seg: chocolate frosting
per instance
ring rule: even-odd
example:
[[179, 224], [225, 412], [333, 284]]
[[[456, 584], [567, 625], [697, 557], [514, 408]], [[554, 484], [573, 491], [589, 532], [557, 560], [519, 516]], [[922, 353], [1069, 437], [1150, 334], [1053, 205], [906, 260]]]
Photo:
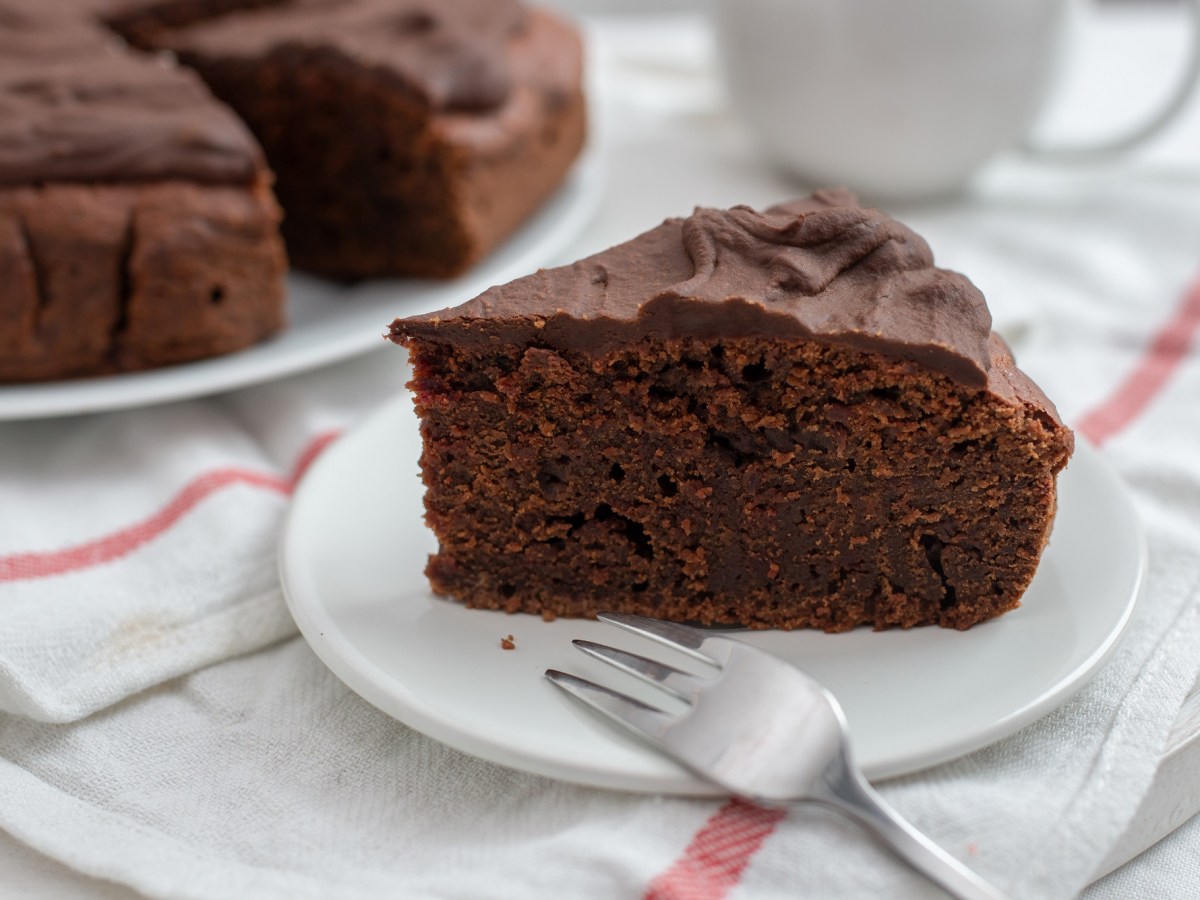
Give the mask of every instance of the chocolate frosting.
[[165, 35], [164, 44], [186, 58], [204, 62], [259, 58], [270, 53], [316, 53], [338, 57], [401, 84], [435, 111], [486, 111], [500, 106], [508, 96], [512, 81], [509, 66], [509, 42], [527, 26], [528, 12], [514, 0], [285, 0], [263, 8], [236, 12]]
[[848, 191], [834, 190], [758, 212], [744, 205], [727, 210], [698, 209], [688, 219], [673, 219], [631, 241], [565, 267], [546, 270], [491, 289], [453, 310], [396, 320], [390, 331], [396, 340], [412, 337], [459, 343], [523, 342], [568, 348], [606, 348], [642, 337], [805, 337], [914, 360], [973, 388], [986, 386], [993, 359], [990, 314], [981, 294], [964, 276], [934, 267], [930, 248], [917, 234], [877, 210], [862, 208]]
[[102, 182], [180, 179], [206, 183], [247, 184], [255, 179], [263, 166], [256, 142], [234, 114], [213, 98], [195, 75], [159, 58], [130, 51], [98, 27], [86, 21], [26, 15], [14, 4], [0, 7], [0, 186], [47, 182]]

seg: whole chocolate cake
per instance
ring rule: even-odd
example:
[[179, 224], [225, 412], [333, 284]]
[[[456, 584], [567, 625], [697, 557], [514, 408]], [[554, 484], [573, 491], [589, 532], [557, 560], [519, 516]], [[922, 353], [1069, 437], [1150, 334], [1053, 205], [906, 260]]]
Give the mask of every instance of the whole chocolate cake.
[[1013, 363], [980, 294], [965, 277], [935, 267], [928, 245], [912, 231], [840, 190], [764, 211], [699, 209], [598, 255], [497, 287], [452, 310], [395, 321], [390, 337], [409, 349], [422, 436], [427, 521], [441, 544], [426, 571], [435, 590], [477, 607], [579, 617], [610, 609], [699, 623], [830, 630], [934, 624], [963, 629], [1014, 608], [1034, 574], [1055, 513], [1056, 478], [1073, 450], [1073, 437], [1044, 395]]
[[343, 280], [383, 276], [451, 276], [462, 272], [502, 241], [555, 190], [581, 147], [585, 120], [579, 36], [559, 19], [508, 0], [0, 0], [0, 381], [48, 379], [151, 367], [216, 355], [256, 343], [282, 326], [285, 260], [273, 184], [284, 209], [283, 237], [294, 266]]

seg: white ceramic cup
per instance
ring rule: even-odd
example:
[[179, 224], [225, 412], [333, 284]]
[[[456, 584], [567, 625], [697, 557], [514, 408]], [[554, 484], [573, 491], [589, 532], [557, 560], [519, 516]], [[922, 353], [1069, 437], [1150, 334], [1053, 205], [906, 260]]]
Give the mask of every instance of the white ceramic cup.
[[1039, 156], [1077, 159], [1121, 153], [1160, 131], [1188, 101], [1200, 74], [1200, 0], [1188, 0], [1193, 33], [1187, 69], [1169, 103], [1135, 132], [1093, 147], [1033, 148], [1024, 143], [1053, 85], [1062, 60], [1068, 23], [1074, 15], [1073, 0], [713, 0], [713, 15], [724, 74], [734, 108], [756, 135], [768, 157], [812, 184], [848, 186], [867, 198], [902, 200], [933, 197], [958, 190], [981, 165], [1000, 151], [1020, 147]]

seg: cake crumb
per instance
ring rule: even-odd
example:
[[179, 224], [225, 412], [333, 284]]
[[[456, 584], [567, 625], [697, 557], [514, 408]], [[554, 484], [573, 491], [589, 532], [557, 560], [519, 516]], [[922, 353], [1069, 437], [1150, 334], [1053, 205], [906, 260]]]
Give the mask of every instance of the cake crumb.
[[558, 616], [554, 610], [544, 609], [541, 612], [541, 617], [544, 622], [552, 622], [556, 620]]
[[510, 634], [500, 640], [500, 645], [503, 650], [512, 650], [516, 648], [515, 640], [512, 634]]

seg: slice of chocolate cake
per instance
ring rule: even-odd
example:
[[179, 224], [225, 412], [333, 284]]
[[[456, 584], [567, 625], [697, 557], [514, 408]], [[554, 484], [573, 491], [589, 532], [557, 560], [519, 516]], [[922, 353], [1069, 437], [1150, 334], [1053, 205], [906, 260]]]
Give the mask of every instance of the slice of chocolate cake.
[[452, 310], [395, 321], [390, 337], [410, 350], [417, 410], [421, 420], [427, 521], [441, 544], [426, 571], [435, 590], [476, 607], [580, 617], [611, 610], [710, 624], [837, 630], [932, 624], [963, 629], [1016, 607], [1038, 564], [1053, 522], [1057, 476], [1073, 450], [1073, 436], [994, 333], [982, 295], [962, 276], [934, 267], [929, 247], [916, 234], [841, 190], [765, 211], [701, 209], [588, 259], [496, 287]]
[[206, 357], [248, 346], [281, 327], [285, 259], [277, 230], [279, 214], [270, 191], [270, 177], [253, 138], [229, 110], [214, 99], [195, 76], [162, 59], [129, 51], [107, 32], [52, 5], [0, 0], [0, 380], [32, 380], [136, 369]]
[[507, 0], [243, 0], [230, 12], [231, 0], [108, 0], [107, 20], [142, 45], [171, 50], [241, 116], [262, 144], [276, 176], [276, 190], [286, 214], [282, 231], [294, 266], [341, 279], [405, 275], [444, 277], [461, 273], [504, 239], [556, 190], [582, 146], [586, 116], [581, 83], [581, 44], [576, 32], [554, 16]]

